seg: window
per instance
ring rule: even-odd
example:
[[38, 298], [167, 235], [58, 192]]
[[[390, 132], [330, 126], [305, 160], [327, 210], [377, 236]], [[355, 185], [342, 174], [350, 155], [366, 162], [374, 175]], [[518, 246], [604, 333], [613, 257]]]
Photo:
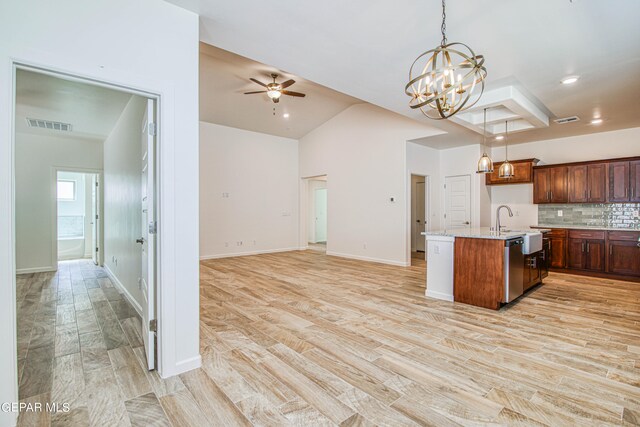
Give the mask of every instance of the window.
[[76, 182], [71, 180], [57, 180], [57, 199], [60, 201], [74, 201], [76, 198]]

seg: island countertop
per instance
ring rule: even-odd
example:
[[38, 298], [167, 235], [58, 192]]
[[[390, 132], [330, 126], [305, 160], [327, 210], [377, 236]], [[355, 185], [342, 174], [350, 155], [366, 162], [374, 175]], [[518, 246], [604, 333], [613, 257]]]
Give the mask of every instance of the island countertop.
[[480, 227], [478, 228], [441, 230], [433, 231], [429, 231], [421, 233], [427, 237], [432, 236], [445, 236], [450, 237], [487, 239], [502, 240], [508, 240], [519, 237], [523, 237], [528, 233], [542, 232], [551, 231], [548, 229], [542, 229], [510, 230], [504, 230], [498, 233], [488, 227]]

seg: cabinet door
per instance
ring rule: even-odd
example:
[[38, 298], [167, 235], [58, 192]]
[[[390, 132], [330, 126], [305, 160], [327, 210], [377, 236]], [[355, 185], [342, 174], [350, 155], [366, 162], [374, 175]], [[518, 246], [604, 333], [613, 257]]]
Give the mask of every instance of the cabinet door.
[[588, 200], [588, 169], [587, 165], [581, 165], [579, 166], [572, 166], [568, 167], [568, 201], [572, 203], [586, 203]]
[[623, 275], [631, 275], [640, 277], [640, 251], [639, 242], [631, 241], [609, 241], [609, 261], [608, 272]]
[[552, 268], [566, 268], [566, 239], [562, 237], [550, 237], [550, 246], [549, 263]]
[[609, 164], [609, 178], [608, 195], [607, 200], [610, 202], [624, 202], [629, 201], [629, 190], [630, 162], [613, 162]]
[[568, 241], [568, 245], [567, 268], [578, 269], [584, 269], [586, 266], [586, 259], [585, 255], [586, 245], [586, 241], [582, 239], [574, 239], [570, 238]]
[[544, 239], [543, 245], [543, 249], [538, 254], [538, 263], [540, 271], [540, 279], [547, 278], [549, 271], [549, 264], [550, 246], [550, 242], [548, 239]]
[[567, 186], [568, 168], [565, 166], [559, 167], [549, 168], [549, 176], [550, 198], [551, 203], [566, 203], [568, 199], [567, 196]]
[[631, 195], [630, 202], [640, 202], [640, 161], [631, 161], [630, 164], [630, 189]]
[[604, 162], [600, 164], [594, 164], [588, 165], [588, 202], [593, 203], [602, 203], [606, 202], [606, 172], [607, 166]]
[[590, 270], [599, 271], [604, 271], [605, 267], [605, 240], [586, 240], [586, 268]]
[[550, 199], [549, 178], [549, 169], [534, 169], [534, 176], [533, 195], [534, 203], [538, 204], [545, 203], [549, 203]]

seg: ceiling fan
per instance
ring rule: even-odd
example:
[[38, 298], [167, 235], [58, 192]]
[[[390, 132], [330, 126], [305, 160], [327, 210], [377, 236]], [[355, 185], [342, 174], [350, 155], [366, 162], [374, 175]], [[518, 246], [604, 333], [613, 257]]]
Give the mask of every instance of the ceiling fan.
[[275, 103], [279, 102], [281, 95], [285, 95], [297, 97], [304, 97], [307, 95], [302, 93], [284, 90], [295, 83], [295, 81], [291, 79], [281, 83], [276, 83], [277, 74], [271, 74], [272, 79], [273, 77], [273, 82], [266, 84], [259, 81], [251, 77], [250, 80], [266, 88], [266, 90], [258, 91], [247, 92], [244, 94], [251, 94], [266, 93], [271, 100]]

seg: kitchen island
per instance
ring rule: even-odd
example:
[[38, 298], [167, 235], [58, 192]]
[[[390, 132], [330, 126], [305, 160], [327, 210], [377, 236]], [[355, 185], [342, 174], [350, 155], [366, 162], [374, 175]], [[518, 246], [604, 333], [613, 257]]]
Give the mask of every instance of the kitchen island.
[[504, 304], [512, 302], [529, 288], [541, 282], [547, 271], [545, 265], [548, 258], [543, 235], [544, 230], [505, 230], [499, 233], [487, 228], [462, 229], [425, 232], [427, 243], [427, 283], [426, 296], [454, 301], [497, 310]]

